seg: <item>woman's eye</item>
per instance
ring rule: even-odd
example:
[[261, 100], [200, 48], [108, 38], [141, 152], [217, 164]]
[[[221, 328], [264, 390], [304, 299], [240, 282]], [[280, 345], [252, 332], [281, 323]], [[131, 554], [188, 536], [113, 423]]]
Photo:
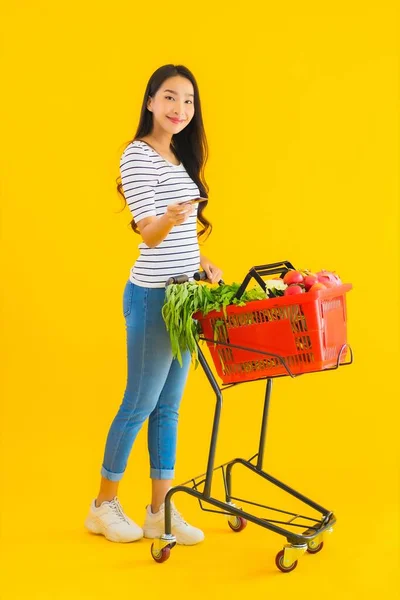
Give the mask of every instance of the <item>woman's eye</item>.
[[[170, 96], [166, 96], [165, 98], [168, 99], [175, 100], [175, 98]], [[190, 100], [185, 101], [191, 104], [192, 104], [194, 103]]]

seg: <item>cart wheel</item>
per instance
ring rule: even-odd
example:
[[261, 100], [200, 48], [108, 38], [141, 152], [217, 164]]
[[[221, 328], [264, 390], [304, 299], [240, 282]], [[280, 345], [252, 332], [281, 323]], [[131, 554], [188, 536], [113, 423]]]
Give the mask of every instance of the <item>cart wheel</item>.
[[235, 532], [239, 532], [243, 530], [247, 525], [247, 520], [242, 517], [234, 516], [229, 518], [228, 523], [229, 527]]
[[284, 553], [284, 549], [278, 553], [276, 557], [275, 562], [276, 565], [279, 570], [285, 573], [293, 571], [297, 566], [298, 562], [297, 560], [291, 565], [288, 567], [283, 564]]
[[151, 546], [151, 553], [154, 560], [159, 563], [163, 563], [163, 562], [167, 561], [170, 556], [170, 546], [165, 547], [159, 552], [154, 549], [154, 542]]
[[324, 542], [320, 542], [320, 544], [319, 544], [314, 548], [309, 547], [307, 548], [307, 552], [311, 554], [315, 554], [319, 552], [323, 549], [324, 546]]

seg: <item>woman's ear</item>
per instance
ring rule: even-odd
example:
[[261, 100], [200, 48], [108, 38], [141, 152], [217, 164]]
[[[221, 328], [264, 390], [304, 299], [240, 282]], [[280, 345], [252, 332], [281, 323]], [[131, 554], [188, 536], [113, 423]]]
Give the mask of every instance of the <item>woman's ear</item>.
[[150, 95], [147, 101], [147, 109], [151, 112], [152, 112], [152, 108], [151, 107], [152, 99]]

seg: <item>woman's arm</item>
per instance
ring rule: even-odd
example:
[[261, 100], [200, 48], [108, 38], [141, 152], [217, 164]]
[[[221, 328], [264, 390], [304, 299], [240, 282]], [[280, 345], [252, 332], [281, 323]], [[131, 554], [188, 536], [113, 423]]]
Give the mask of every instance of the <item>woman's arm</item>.
[[184, 223], [194, 211], [193, 206], [180, 203], [168, 205], [166, 213], [159, 217], [154, 217], [154, 216], [141, 219], [137, 225], [140, 233], [144, 242], [149, 248], [153, 248], [157, 246], [163, 241], [174, 226]]
[[221, 269], [220, 269], [210, 261], [207, 257], [200, 253], [200, 262], [201, 266], [206, 273], [209, 283], [216, 283], [220, 281], [223, 273]]

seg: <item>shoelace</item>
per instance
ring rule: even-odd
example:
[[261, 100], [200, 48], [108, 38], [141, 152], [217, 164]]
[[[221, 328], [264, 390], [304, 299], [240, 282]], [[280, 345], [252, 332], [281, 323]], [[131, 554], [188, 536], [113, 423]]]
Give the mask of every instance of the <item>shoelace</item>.
[[179, 512], [171, 502], [171, 512], [172, 516], [176, 518], [177, 521], [183, 524], [188, 525], [188, 523], [187, 523]]
[[129, 523], [129, 522], [124, 514], [121, 506], [117, 498], [109, 502], [110, 507], [114, 513], [119, 519]]

